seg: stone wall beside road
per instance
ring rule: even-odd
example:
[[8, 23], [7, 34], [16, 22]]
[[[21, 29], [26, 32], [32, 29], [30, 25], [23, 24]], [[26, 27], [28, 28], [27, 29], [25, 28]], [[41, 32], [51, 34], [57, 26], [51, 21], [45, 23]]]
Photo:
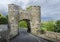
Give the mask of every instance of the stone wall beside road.
[[8, 29], [8, 25], [0, 25], [0, 39], [4, 39], [8, 40], [9, 38], [8, 34], [9, 35]]
[[54, 42], [60, 42], [60, 33], [54, 32], [46, 31], [46, 33], [42, 34], [39, 32], [36, 34], [35, 35], [39, 37], [43, 37], [42, 38], [50, 40]]

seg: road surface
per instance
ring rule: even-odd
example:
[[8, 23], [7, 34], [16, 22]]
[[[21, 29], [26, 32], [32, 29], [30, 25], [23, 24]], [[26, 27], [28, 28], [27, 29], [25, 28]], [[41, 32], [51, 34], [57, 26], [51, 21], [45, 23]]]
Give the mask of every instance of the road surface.
[[39, 38], [31, 34], [26, 32], [28, 30], [24, 29], [21, 29], [19, 30], [20, 32], [19, 36], [16, 37], [9, 42], [50, 42], [41, 38]]

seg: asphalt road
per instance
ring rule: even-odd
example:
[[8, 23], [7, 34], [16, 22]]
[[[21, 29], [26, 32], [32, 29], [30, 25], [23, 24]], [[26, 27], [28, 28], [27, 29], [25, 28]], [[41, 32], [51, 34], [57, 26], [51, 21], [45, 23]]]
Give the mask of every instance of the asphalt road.
[[48, 41], [41, 38], [39, 38], [29, 33], [28, 34], [26, 29], [20, 29], [20, 33], [19, 36], [16, 37], [9, 42], [48, 42]]

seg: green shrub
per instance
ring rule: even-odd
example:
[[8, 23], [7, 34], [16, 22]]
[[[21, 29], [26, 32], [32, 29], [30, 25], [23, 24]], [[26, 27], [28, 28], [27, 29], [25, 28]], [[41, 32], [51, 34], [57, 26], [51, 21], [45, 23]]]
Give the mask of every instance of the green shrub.
[[44, 22], [42, 23], [42, 27], [40, 27], [48, 31], [54, 31], [54, 21], [47, 21], [49, 22]]
[[46, 33], [44, 29], [41, 29], [40, 32], [41, 34], [45, 34]]

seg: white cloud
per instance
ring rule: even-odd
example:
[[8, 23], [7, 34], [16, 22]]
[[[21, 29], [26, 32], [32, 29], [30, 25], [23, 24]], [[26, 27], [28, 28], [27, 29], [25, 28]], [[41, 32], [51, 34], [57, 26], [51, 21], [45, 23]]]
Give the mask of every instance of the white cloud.
[[13, 3], [14, 0], [0, 0], [0, 4], [6, 4]]
[[29, 0], [18, 0], [13, 2], [13, 3], [17, 4], [23, 8], [26, 8], [27, 3], [28, 5]]
[[[0, 13], [3, 12], [7, 12], [7, 8], [8, 6], [7, 5], [11, 3], [17, 4], [18, 5], [22, 7], [22, 8], [26, 8], [28, 6], [33, 5], [37, 5], [41, 6], [41, 17], [45, 19], [48, 19], [46, 18], [50, 19], [60, 19], [60, 0], [2, 0], [4, 1], [0, 0]], [[56, 17], [57, 17], [58, 18], [56, 18]]]

